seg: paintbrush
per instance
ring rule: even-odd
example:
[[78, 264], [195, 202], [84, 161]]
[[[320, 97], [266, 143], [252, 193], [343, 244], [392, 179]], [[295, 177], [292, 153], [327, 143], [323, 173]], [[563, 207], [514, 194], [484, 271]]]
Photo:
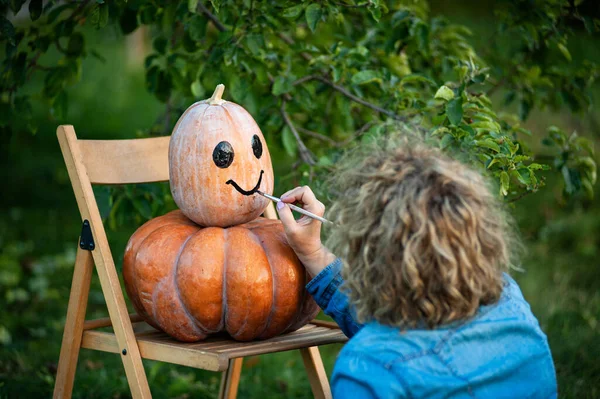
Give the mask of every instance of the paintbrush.
[[[314, 219], [321, 221], [323, 223], [334, 223], [324, 218], [314, 214], [302, 208], [292, 204], [287, 203], [287, 204], [292, 210], [307, 216]], [[275, 202], [280, 202], [281, 200], [280, 198], [273, 196], [257, 190], [256, 193], [259, 194], [268, 199]]]

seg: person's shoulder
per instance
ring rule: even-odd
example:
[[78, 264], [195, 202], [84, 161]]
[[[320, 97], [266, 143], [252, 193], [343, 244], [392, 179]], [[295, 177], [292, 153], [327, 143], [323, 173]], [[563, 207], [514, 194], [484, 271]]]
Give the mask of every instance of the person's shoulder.
[[424, 331], [414, 330], [404, 331], [397, 327], [383, 325], [373, 322], [365, 325], [344, 347], [340, 353], [339, 359], [362, 358], [366, 360], [383, 364], [385, 366], [419, 357], [427, 353], [435, 344], [439, 339], [439, 333], [430, 330]]
[[529, 304], [526, 300], [518, 284], [513, 277], [506, 273], [503, 273], [504, 285], [502, 294], [498, 302], [490, 305], [482, 306], [475, 318], [476, 321], [490, 321], [497, 319], [506, 320], [508, 317], [514, 320], [518, 319], [527, 321], [537, 323]]

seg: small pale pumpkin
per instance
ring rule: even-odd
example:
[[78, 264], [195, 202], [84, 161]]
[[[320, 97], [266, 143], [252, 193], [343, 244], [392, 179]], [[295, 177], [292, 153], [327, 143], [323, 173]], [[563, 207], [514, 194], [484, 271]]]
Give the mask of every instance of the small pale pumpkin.
[[172, 133], [169, 150], [170, 186], [173, 197], [177, 205], [188, 218], [203, 226], [216, 226], [223, 227], [246, 223], [258, 217], [267, 206], [268, 200], [259, 195], [255, 195], [257, 189], [272, 195], [273, 185], [273, 173], [270, 155], [261, 131], [251, 115], [242, 107], [234, 103], [222, 99], [224, 85], [218, 85], [211, 99], [198, 102], [189, 107], [179, 119]]
[[163, 216], [150, 220], [139, 228], [130, 239], [124, 256], [123, 271], [127, 292], [137, 311], [147, 322], [181, 341], [199, 341], [211, 334], [225, 331], [236, 340], [246, 341], [258, 338], [263, 339], [300, 328], [318, 314], [318, 306], [304, 288], [308, 280], [305, 270], [287, 243], [281, 221], [259, 218], [245, 224], [228, 228], [211, 227], [203, 228], [193, 223], [179, 211], [174, 211]]

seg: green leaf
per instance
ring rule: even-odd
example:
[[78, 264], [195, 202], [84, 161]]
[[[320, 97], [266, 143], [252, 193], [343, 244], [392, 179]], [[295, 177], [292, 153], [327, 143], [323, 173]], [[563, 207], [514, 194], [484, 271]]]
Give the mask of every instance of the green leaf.
[[30, 16], [32, 21], [36, 21], [41, 16], [43, 9], [43, 1], [41, 0], [31, 0], [29, 4], [29, 10]]
[[368, 9], [371, 15], [376, 22], [379, 22], [381, 18], [382, 14], [382, 11], [380, 6], [372, 4], [369, 5]]
[[295, 157], [297, 152], [297, 142], [290, 128], [286, 125], [282, 131], [282, 143], [287, 154], [291, 157]]
[[436, 82], [429, 78], [425, 76], [417, 74], [409, 74], [411, 75], [404, 76], [401, 80], [401, 85], [406, 85], [411, 84], [422, 83], [428, 86], [437, 86]]
[[138, 13], [140, 24], [144, 25], [148, 25], [152, 24], [155, 20], [157, 15], [157, 10], [154, 6], [154, 5], [150, 3], [145, 5], [144, 5], [139, 9]]
[[108, 5], [95, 3], [92, 7], [92, 10], [90, 16], [90, 21], [92, 25], [98, 29], [103, 28], [108, 22], [109, 13], [109, 9]]
[[329, 157], [325, 156], [321, 156], [320, 158], [319, 156], [318, 163], [316, 163], [320, 166], [332, 166], [333, 164], [333, 163]]
[[0, 344], [4, 345], [8, 345], [12, 342], [12, 338], [10, 333], [8, 329], [4, 326], [0, 324]]
[[508, 173], [504, 171], [503, 170], [500, 174], [500, 194], [504, 196], [508, 196], [508, 190], [510, 185], [510, 181]]
[[206, 31], [207, 19], [203, 18], [198, 15], [194, 15], [189, 21], [187, 28], [189, 32], [191, 38], [195, 41], [201, 41], [205, 37]]
[[557, 46], [560, 51], [565, 58], [566, 59], [570, 62], [573, 60], [569, 51], [565, 45], [561, 43], [558, 43]]
[[443, 149], [447, 148], [449, 146], [455, 141], [454, 137], [450, 134], [445, 134], [441, 140], [440, 141], [440, 147]]
[[67, 93], [63, 90], [55, 97], [53, 101], [51, 110], [53, 114], [58, 120], [62, 120], [66, 119], [67, 114], [68, 102]]
[[72, 56], [78, 56], [83, 53], [84, 43], [84, 38], [82, 34], [77, 32], [70, 36], [67, 48], [67, 53]]
[[458, 97], [453, 99], [446, 104], [446, 113], [451, 124], [453, 125], [457, 125], [461, 123], [463, 114], [462, 102], [462, 98]]
[[156, 89], [154, 92], [157, 98], [162, 102], [166, 102], [171, 94], [172, 86], [172, 82], [171, 75], [166, 71], [159, 71], [157, 75], [157, 80]]
[[435, 129], [431, 134], [432, 136], [436, 136], [448, 133], [450, 133], [450, 131], [448, 128], [444, 127], [442, 127]]
[[153, 48], [160, 54], [165, 54], [167, 45], [168, 44], [167, 39], [161, 36], [158, 36], [153, 42]]
[[246, 44], [248, 48], [253, 55], [257, 55], [259, 54], [261, 49], [265, 48], [265, 44], [264, 39], [262, 34], [253, 33], [246, 35]]
[[567, 194], [571, 194], [575, 192], [575, 188], [573, 183], [572, 181], [572, 177], [569, 169], [565, 164], [561, 169], [561, 173], [562, 173], [565, 184], [565, 191]]
[[526, 120], [530, 112], [531, 108], [532, 105], [530, 101], [526, 100], [521, 100], [519, 103], [519, 116], [522, 121]]
[[313, 3], [308, 6], [305, 11], [306, 21], [311, 31], [314, 32], [319, 21], [322, 17], [322, 10], [320, 4]]
[[477, 140], [475, 141], [475, 145], [482, 148], [486, 148], [491, 149], [496, 152], [499, 153], [501, 150], [499, 146], [496, 142], [491, 139], [486, 139], [484, 140]]
[[146, 219], [151, 219], [152, 217], [152, 211], [150, 206], [147, 200], [143, 199], [136, 198], [132, 200], [134, 207], [139, 214]]
[[532, 163], [527, 167], [531, 170], [549, 170], [552, 168], [548, 165], [536, 163]]
[[196, 11], [199, 0], [188, 0], [188, 9], [190, 13], [195, 13]]
[[381, 78], [379, 72], [372, 70], [363, 70], [353, 75], [351, 80], [352, 84], [361, 85], [373, 82], [381, 82]]
[[219, 0], [210, 0], [212, 5], [216, 12], [217, 14], [219, 11], [221, 1]]
[[[24, 0], [9, 0], [8, 2], [11, 10], [15, 15], [19, 12], [22, 6], [25, 2]], [[2, 3], [5, 4], [5, 2]]]
[[332, 66], [332, 70], [333, 80], [334, 82], [338, 82], [340, 80], [342, 73], [342, 67]]
[[291, 79], [287, 78], [283, 76], [278, 76], [275, 80], [272, 89], [272, 94], [276, 96], [289, 92], [293, 87]]
[[110, 199], [111, 195], [111, 192], [108, 186], [94, 186], [93, 189], [95, 197], [97, 202], [101, 217], [104, 221], [110, 213], [111, 207], [111, 203]]
[[204, 88], [201, 83], [197, 80], [196, 80], [191, 84], [190, 89], [194, 97], [197, 99], [203, 98], [205, 96], [205, 92]]
[[448, 101], [452, 100], [454, 97], [454, 93], [451, 89], [444, 85], [439, 88], [434, 97], [435, 99], [439, 99], [440, 98], [445, 100]]
[[304, 4], [301, 4], [287, 8], [283, 11], [282, 15], [284, 18], [293, 19], [299, 17], [302, 12], [304, 8]]
[[7, 38], [9, 43], [13, 46], [15, 46], [15, 31], [14, 27], [11, 22], [2, 15], [0, 15], [0, 32], [2, 36]]
[[483, 73], [482, 73], [475, 75], [471, 80], [475, 83], [481, 83], [485, 81], [487, 76]]
[[514, 172], [516, 176], [518, 181], [524, 185], [528, 186], [531, 185], [531, 181], [530, 172], [527, 168], [522, 168]]
[[119, 24], [121, 28], [122, 33], [126, 35], [132, 33], [138, 26], [137, 11], [130, 8], [125, 8], [122, 14], [119, 19]]

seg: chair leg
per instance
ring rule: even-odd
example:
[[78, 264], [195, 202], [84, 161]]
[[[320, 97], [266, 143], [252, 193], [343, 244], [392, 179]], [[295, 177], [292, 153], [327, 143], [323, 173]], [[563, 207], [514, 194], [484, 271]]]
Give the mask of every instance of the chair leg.
[[307, 372], [313, 395], [315, 399], [331, 399], [332, 395], [329, 383], [318, 347], [301, 348], [300, 350], [305, 368]]
[[72, 283], [69, 300], [66, 320], [58, 365], [53, 398], [71, 398], [77, 364], [82, 337], [88, 298], [93, 268], [93, 261], [91, 253], [78, 247], [75, 263]]
[[229, 365], [227, 370], [223, 372], [220, 389], [219, 399], [236, 399], [242, 367], [243, 362], [243, 358], [238, 358], [229, 360]]

